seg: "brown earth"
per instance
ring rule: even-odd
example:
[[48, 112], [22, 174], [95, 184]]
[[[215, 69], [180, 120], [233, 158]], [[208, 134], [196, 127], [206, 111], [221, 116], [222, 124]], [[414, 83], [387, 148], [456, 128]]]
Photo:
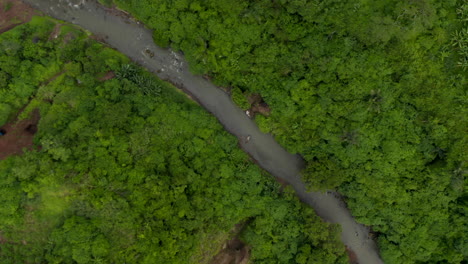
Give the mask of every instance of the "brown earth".
[[28, 5], [19, 0], [0, 0], [0, 33], [5, 32], [13, 28], [18, 25], [25, 23], [29, 21], [33, 15], [39, 14], [38, 12]]
[[101, 77], [98, 78], [99, 81], [104, 81], [112, 79], [116, 76], [114, 72], [112, 71], [110, 71], [108, 72]]
[[210, 262], [210, 264], [245, 264], [249, 263], [250, 251], [249, 249], [239, 238], [235, 237], [234, 238], [226, 242], [222, 249]]
[[53, 30], [50, 34], [48, 39], [49, 41], [55, 39], [60, 35], [61, 27], [63, 25], [59, 24], [56, 24]]
[[232, 238], [224, 242], [220, 251], [209, 261], [203, 261], [212, 264], [245, 264], [249, 263], [250, 255], [250, 248], [239, 239], [239, 235], [245, 227], [247, 225], [251, 222], [251, 219], [246, 220], [246, 221], [236, 224], [233, 228], [229, 233]]
[[251, 106], [252, 107], [248, 110], [252, 113], [252, 115], [258, 114], [256, 113], [261, 114], [265, 116], [267, 116], [270, 114], [271, 110], [266, 102], [264, 102], [264, 101], [260, 94], [259, 94], [254, 93], [247, 97], [247, 99], [248, 101]]
[[346, 249], [349, 259], [349, 263], [352, 264], [359, 264], [356, 253], [349, 248], [347, 246]]
[[40, 119], [39, 109], [35, 109], [30, 115], [29, 119], [21, 120], [15, 120], [14, 122], [8, 123], [1, 127], [0, 129], [6, 131], [6, 135], [0, 136], [0, 161], [12, 155], [20, 155], [23, 153], [23, 149], [27, 149], [30, 150], [34, 149], [33, 142], [34, 136], [37, 131], [37, 125]]

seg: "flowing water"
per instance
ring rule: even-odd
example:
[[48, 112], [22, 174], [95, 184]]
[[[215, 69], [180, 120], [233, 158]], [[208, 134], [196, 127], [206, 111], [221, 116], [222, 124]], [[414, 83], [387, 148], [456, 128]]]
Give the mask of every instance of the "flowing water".
[[[356, 253], [359, 263], [364, 264], [376, 264], [383, 263], [380, 259], [376, 245], [369, 237], [369, 229], [355, 222], [349, 211], [335, 192], [307, 192], [299, 174], [304, 165], [303, 161], [300, 156], [289, 153], [276, 142], [272, 136], [262, 133], [255, 124], [242, 110], [235, 106], [228, 95], [222, 90], [200, 76], [196, 76], [190, 73], [187, 63], [181, 54], [157, 46], [153, 43], [151, 31], [147, 29], [140, 23], [118, 11], [104, 8], [93, 0], [22, 0], [51, 16], [78, 25], [102, 39], [108, 44], [134, 60], [162, 79], [172, 82], [186, 91], [219, 120], [226, 130], [238, 137], [242, 148], [256, 160], [259, 165], [274, 176], [282, 179], [289, 183], [303, 202], [313, 207], [317, 214], [328, 222], [341, 224], [342, 228], [341, 238], [344, 244]], [[251, 140], [245, 140], [249, 135]]]

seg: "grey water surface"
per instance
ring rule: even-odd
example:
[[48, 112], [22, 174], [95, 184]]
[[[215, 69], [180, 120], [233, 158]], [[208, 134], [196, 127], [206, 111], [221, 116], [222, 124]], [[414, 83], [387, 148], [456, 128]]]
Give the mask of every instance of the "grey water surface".
[[[317, 214], [328, 222], [341, 224], [342, 228], [341, 238], [344, 244], [356, 253], [359, 263], [364, 264], [376, 264], [383, 263], [379, 256], [377, 246], [369, 237], [369, 228], [355, 222], [348, 209], [335, 192], [307, 192], [299, 174], [304, 165], [303, 161], [300, 156], [289, 153], [277, 143], [271, 135], [262, 133], [254, 122], [239, 108], [233, 104], [228, 94], [200, 76], [196, 76], [190, 73], [187, 63], [181, 54], [167, 49], [160, 48], [153, 43], [152, 32], [144, 27], [141, 23], [116, 11], [105, 8], [93, 0], [22, 0], [50, 16], [78, 25], [104, 40], [108, 44], [134, 60], [162, 79], [167, 80], [183, 88], [205, 108], [216, 117], [226, 130], [238, 137], [241, 147], [256, 160], [260, 166], [274, 176], [282, 179], [290, 184], [295, 190], [299, 198], [305, 203], [313, 207]], [[250, 140], [245, 140], [250, 135]]]

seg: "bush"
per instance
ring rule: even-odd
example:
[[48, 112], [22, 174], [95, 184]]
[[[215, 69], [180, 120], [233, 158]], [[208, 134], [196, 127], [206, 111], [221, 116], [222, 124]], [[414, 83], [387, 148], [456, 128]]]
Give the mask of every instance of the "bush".
[[250, 105], [246, 98], [246, 97], [241, 90], [242, 89], [237, 88], [233, 88], [231, 92], [231, 96], [234, 102], [240, 107], [245, 110], [250, 108]]
[[8, 120], [11, 113], [11, 109], [10, 105], [6, 104], [0, 103], [0, 126], [4, 125]]

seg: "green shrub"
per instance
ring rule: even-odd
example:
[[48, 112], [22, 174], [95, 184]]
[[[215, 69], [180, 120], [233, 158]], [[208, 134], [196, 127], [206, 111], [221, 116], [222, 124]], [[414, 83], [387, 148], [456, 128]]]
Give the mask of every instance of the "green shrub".
[[11, 109], [10, 105], [6, 104], [0, 103], [0, 126], [4, 125], [8, 120], [11, 113]]
[[233, 101], [240, 107], [245, 110], [250, 108], [250, 105], [246, 97], [241, 90], [242, 89], [237, 88], [233, 88], [231, 91], [231, 96]]

